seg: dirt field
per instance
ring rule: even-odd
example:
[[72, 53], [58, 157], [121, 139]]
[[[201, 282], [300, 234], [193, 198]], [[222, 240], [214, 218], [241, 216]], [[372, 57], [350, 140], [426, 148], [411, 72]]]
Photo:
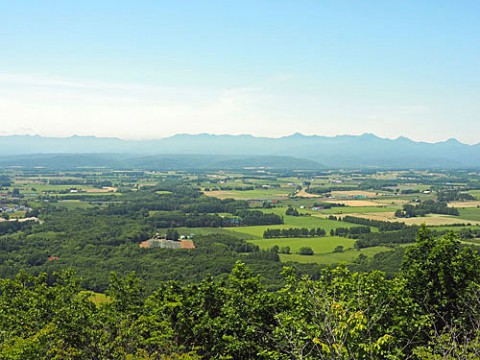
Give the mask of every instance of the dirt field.
[[404, 218], [397, 218], [394, 216], [394, 212], [380, 212], [378, 213], [366, 213], [362, 214], [356, 213], [343, 214], [339, 217], [351, 216], [368, 219], [375, 220], [385, 221], [402, 222], [408, 225], [420, 225], [424, 223], [429, 226], [449, 225], [463, 223], [469, 223], [475, 225], [480, 225], [480, 222], [476, 221], [472, 221], [459, 218], [452, 217], [445, 215], [435, 214], [431, 214], [424, 217]]
[[386, 198], [382, 199], [377, 199], [374, 201], [380, 205], [398, 205], [399, 207], [399, 208], [404, 204], [409, 203], [409, 201], [407, 200], [392, 198]]
[[449, 207], [463, 208], [467, 208], [480, 207], [480, 201], [466, 201], [462, 202], [458, 201], [459, 202], [453, 202], [449, 203]]
[[101, 189], [87, 189], [86, 192], [89, 193], [103, 193], [116, 192], [117, 190], [117, 188], [113, 187], [104, 187]]
[[303, 189], [299, 191], [298, 191], [295, 196], [297, 197], [312, 198], [318, 198], [323, 197], [323, 195], [313, 194], [308, 193]]
[[[346, 206], [362, 207], [363, 206], [381, 206], [382, 204], [369, 200], [338, 200], [334, 199], [336, 200], [327, 200], [324, 202], [331, 203], [339, 204], [343, 204]], [[344, 209], [347, 210], [349, 209]]]
[[401, 221], [401, 219], [398, 219], [394, 217], [394, 212], [377, 212], [373, 213], [346, 213], [335, 216], [342, 218], [346, 216], [350, 216], [374, 220], [387, 221]]
[[233, 198], [236, 194], [232, 192], [228, 191], [219, 190], [217, 191], [204, 191], [203, 194], [210, 197], [215, 197], [221, 199]]
[[378, 196], [376, 192], [369, 191], [353, 190], [345, 190], [343, 191], [332, 191], [331, 194], [337, 198], [349, 198], [357, 196], [363, 196], [361, 197], [371, 198], [381, 196], [380, 193]]
[[404, 218], [404, 222], [408, 225], [420, 225], [424, 223], [427, 225], [435, 226], [436, 225], [448, 225], [462, 223], [469, 223], [473, 225], [480, 225], [480, 222], [451, 217], [444, 215], [434, 214], [436, 215], [430, 215], [426, 217], [421, 217], [405, 219]]

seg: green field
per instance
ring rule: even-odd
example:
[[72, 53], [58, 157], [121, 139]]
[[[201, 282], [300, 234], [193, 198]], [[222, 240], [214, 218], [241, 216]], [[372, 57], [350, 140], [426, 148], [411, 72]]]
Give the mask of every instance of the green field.
[[[326, 219], [318, 216], [289, 216], [285, 215], [286, 207], [278, 207], [269, 209], [261, 209], [266, 213], [274, 213], [283, 217], [285, 223], [281, 225], [272, 225], [239, 227], [224, 229], [226, 230], [241, 235], [250, 242], [257, 245], [262, 249], [269, 249], [276, 245], [280, 248], [286, 246], [290, 247], [292, 254], [280, 254], [281, 262], [295, 261], [303, 263], [308, 263], [331, 264], [341, 262], [345, 262], [350, 263], [362, 253], [368, 256], [372, 256], [378, 252], [392, 250], [389, 248], [380, 246], [364, 249], [360, 251], [354, 249], [355, 240], [342, 237], [332, 236], [305, 238], [283, 238], [263, 239], [263, 232], [268, 229], [280, 229], [293, 227], [314, 228], [324, 228], [328, 235], [330, 230], [342, 227], [352, 227], [358, 225]], [[311, 256], [299, 255], [298, 252], [301, 247], [308, 247], [312, 248], [315, 254]], [[372, 212], [373, 209], [386, 211], [389, 208], [363, 207], [354, 207], [358, 210], [368, 212]], [[344, 252], [340, 253], [332, 253], [337, 246], [344, 246]], [[304, 214], [309, 214], [309, 210], [297, 209]], [[343, 209], [348, 209], [348, 207], [339, 207]], [[378, 230], [372, 227], [373, 232]]]
[[263, 238], [264, 231], [268, 229], [285, 229], [294, 227], [307, 228], [323, 228], [328, 234], [331, 229], [335, 229], [341, 227], [351, 227], [356, 226], [353, 224], [335, 221], [317, 217], [309, 216], [296, 217], [292, 216], [284, 216], [284, 224], [280, 225], [266, 225], [258, 226], [238, 227], [228, 228], [229, 231], [250, 236], [250, 238]]
[[480, 208], [458, 208], [459, 214], [459, 218], [467, 220], [476, 221], [480, 221]]
[[[194, 236], [200, 236], [214, 234], [222, 234], [230, 236], [234, 236], [243, 239], [248, 239], [252, 236], [248, 234], [243, 234], [239, 232], [233, 232], [228, 228], [208, 228], [210, 227], [194, 228], [181, 227], [176, 229], [180, 235], [187, 236], [193, 235]], [[159, 229], [158, 232], [160, 233], [164, 232], [165, 233], [167, 229]]]
[[297, 253], [303, 247], [309, 247], [313, 249], [314, 253], [319, 254], [332, 252], [337, 246], [343, 246], [345, 250], [353, 247], [355, 243], [355, 240], [342, 237], [332, 236], [334, 237], [328, 236], [324, 237], [300, 238], [281, 238], [267, 239], [249, 240], [249, 242], [257, 245], [262, 249], [269, 249], [276, 245], [282, 247], [289, 246], [292, 253]]
[[92, 186], [83, 184], [69, 185], [55, 185], [47, 184], [31, 183], [26, 184], [20, 184], [12, 186], [12, 188], [18, 188], [25, 191], [35, 191], [39, 193], [47, 191], [63, 191], [68, 190], [73, 188], [77, 189], [86, 190], [96, 189]]
[[469, 229], [476, 230], [480, 229], [480, 226], [474, 226], [476, 225], [470, 226], [450, 226], [447, 225], [443, 226], [433, 226], [435, 227], [430, 226], [427, 228], [429, 228], [436, 231], [457, 231], [463, 228], [467, 228]]
[[308, 210], [297, 209], [299, 212], [305, 216], [292, 216], [284, 215], [287, 209], [282, 207], [278, 208], [266, 209], [259, 209], [265, 213], [274, 213], [278, 215], [283, 217], [285, 225], [290, 225], [287, 227], [295, 227], [316, 228], [320, 227], [325, 229], [327, 231], [340, 227], [350, 227], [355, 226], [352, 224], [339, 222], [311, 215], [315, 213]]
[[480, 200], [480, 190], [471, 190], [467, 192], [469, 193], [469, 194], [473, 196], [477, 199]]
[[93, 206], [87, 202], [83, 202], [79, 200], [62, 200], [57, 203], [52, 203], [53, 206], [70, 210], [80, 208], [89, 208]]

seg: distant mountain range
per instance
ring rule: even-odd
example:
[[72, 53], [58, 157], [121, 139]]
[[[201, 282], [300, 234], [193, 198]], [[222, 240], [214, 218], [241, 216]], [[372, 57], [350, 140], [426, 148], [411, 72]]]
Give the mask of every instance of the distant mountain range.
[[[256, 137], [249, 135], [212, 135], [208, 134], [190, 135], [181, 134], [163, 139], [144, 141], [123, 140], [115, 138], [103, 138], [76, 136], [64, 138], [56, 138], [36, 136], [0, 136], [0, 165], [7, 166], [19, 161], [32, 165], [41, 166], [42, 161], [52, 162], [54, 158], [45, 154], [56, 154], [56, 160], [65, 162], [65, 157], [81, 166], [95, 165], [102, 166], [110, 162], [112, 166], [127, 165], [146, 169], [153, 164], [161, 168], [180, 166], [195, 168], [218, 167], [232, 168], [237, 167], [259, 166], [283, 168], [357, 168], [361, 167], [390, 169], [395, 168], [480, 168], [480, 144], [472, 145], [464, 144], [454, 139], [436, 143], [416, 142], [404, 137], [393, 140], [382, 138], [369, 134], [358, 136], [345, 135], [332, 137], [318, 136], [306, 136], [299, 133], [279, 138]], [[44, 154], [41, 156], [20, 156], [18, 155]], [[101, 156], [86, 156], [89, 154], [105, 154]], [[77, 154], [75, 158], [67, 154]]]

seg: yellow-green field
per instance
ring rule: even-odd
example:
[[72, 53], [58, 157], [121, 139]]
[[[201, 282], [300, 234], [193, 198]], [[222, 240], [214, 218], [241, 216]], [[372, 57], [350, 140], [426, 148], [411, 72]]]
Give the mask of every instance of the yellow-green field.
[[332, 252], [337, 246], [342, 246], [345, 250], [353, 247], [355, 243], [355, 240], [342, 237], [332, 236], [327, 236], [325, 237], [299, 238], [278, 238], [268, 239], [248, 240], [253, 244], [257, 245], [262, 249], [269, 249], [276, 245], [281, 247], [289, 246], [293, 254], [299, 252], [300, 248], [305, 247], [309, 247], [313, 249], [314, 253], [319, 254]]

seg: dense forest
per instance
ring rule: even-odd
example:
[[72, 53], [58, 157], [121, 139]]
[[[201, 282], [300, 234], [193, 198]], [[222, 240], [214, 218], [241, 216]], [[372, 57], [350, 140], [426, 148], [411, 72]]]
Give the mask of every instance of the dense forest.
[[[28, 222], [0, 222], [0, 253], [0, 277], [12, 278], [23, 269], [34, 276], [44, 272], [49, 274], [67, 268], [73, 268], [86, 289], [103, 292], [108, 286], [110, 273], [114, 271], [124, 275], [134, 270], [145, 281], [147, 289], [152, 290], [159, 281], [176, 280], [186, 283], [196, 282], [208, 276], [226, 277], [239, 257], [254, 270], [262, 274], [269, 287], [278, 288], [282, 284], [280, 273], [282, 267], [276, 250], [264, 250], [231, 233], [222, 232], [222, 227], [236, 226], [281, 224], [284, 220], [278, 215], [249, 208], [248, 202], [230, 199], [222, 200], [201, 196], [200, 192], [182, 181], [170, 180], [156, 186], [122, 194], [122, 202], [109, 200], [105, 204], [67, 210], [56, 206], [56, 197], [51, 195], [46, 203], [27, 214], [40, 216], [42, 223]], [[173, 251], [169, 249], [147, 249], [139, 247], [139, 243], [148, 239], [157, 232], [167, 233], [170, 228], [212, 228], [218, 228], [218, 232], [195, 235], [195, 250]], [[316, 275], [322, 267], [314, 264], [296, 264], [297, 268]]]
[[161, 281], [153, 292], [148, 292], [134, 273], [124, 277], [112, 274], [107, 292], [109, 301], [96, 306], [70, 271], [32, 276], [22, 272], [14, 279], [0, 280], [0, 355], [2, 359], [228, 359], [475, 359], [480, 357], [480, 282], [480, 258], [473, 250], [461, 247], [458, 239], [451, 233], [436, 239], [427, 229], [421, 229], [416, 244], [408, 248], [401, 275], [389, 280], [383, 272], [358, 273], [341, 266], [324, 269], [317, 280], [299, 276], [292, 267], [285, 267], [281, 273], [285, 285], [275, 291], [266, 290], [260, 278], [243, 263], [237, 262], [227, 279], [221, 280], [206, 278], [195, 284], [183, 285], [177, 282]]

